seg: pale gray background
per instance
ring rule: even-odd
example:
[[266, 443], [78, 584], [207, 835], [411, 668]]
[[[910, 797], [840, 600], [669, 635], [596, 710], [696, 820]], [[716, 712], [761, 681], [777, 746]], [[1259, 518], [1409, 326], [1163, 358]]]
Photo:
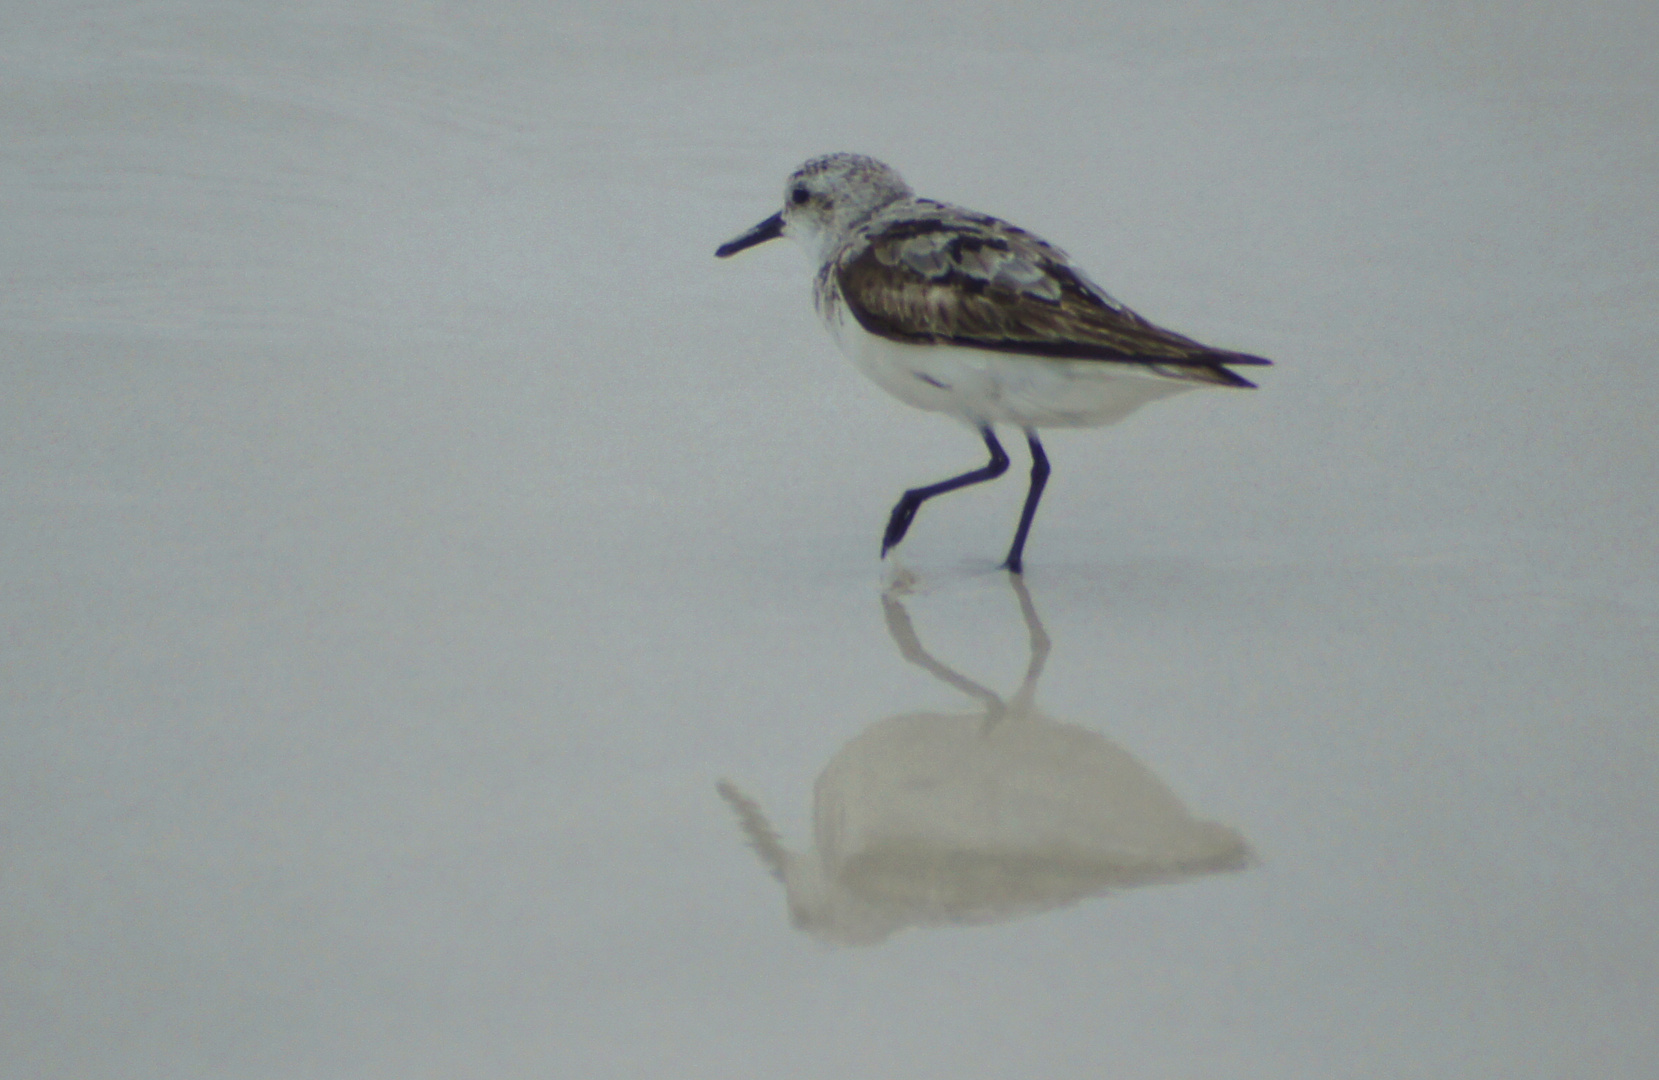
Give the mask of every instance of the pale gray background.
[[[1650, 2], [1368, 3], [791, 4], [6, 1], [0, 18], [0, 1078], [113, 1077], [1437, 1078], [1649, 1080], [1659, 1057], [1659, 575], [1656, 571], [1659, 10]], [[872, 948], [833, 948], [799, 932], [714, 787], [727, 775], [764, 806], [791, 848], [810, 847], [813, 782], [841, 747], [884, 716], [967, 704], [900, 658], [882, 624], [878, 532], [899, 490], [979, 463], [971, 434], [887, 400], [839, 358], [811, 315], [805, 259], [780, 243], [719, 263], [713, 248], [777, 207], [785, 174], [808, 155], [842, 148], [883, 156], [923, 192], [1003, 215], [1054, 239], [1126, 303], [1196, 337], [1275, 358], [1256, 393], [1193, 393], [1108, 430], [1052, 437], [1056, 474], [1028, 552], [1030, 587], [1055, 644], [1041, 696], [1049, 715], [1110, 737], [1204, 817], [1240, 830], [1259, 856], [1246, 872], [1121, 892], [993, 927], [905, 929]], [[929, 648], [981, 681], [1011, 690], [1026, 663], [1019, 609], [997, 573], [1023, 485], [1011, 480], [928, 506], [902, 552], [923, 584], [908, 605]]]

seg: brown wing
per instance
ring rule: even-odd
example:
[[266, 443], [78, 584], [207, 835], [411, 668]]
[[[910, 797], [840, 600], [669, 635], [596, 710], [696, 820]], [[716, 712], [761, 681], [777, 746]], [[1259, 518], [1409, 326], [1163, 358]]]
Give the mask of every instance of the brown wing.
[[1064, 255], [1036, 237], [989, 217], [976, 216], [898, 222], [873, 237], [861, 253], [840, 267], [837, 284], [851, 311], [867, 331], [890, 339], [921, 344], [947, 344], [1030, 355], [1143, 364], [1173, 377], [1245, 387], [1254, 385], [1221, 365], [1267, 365], [1263, 358], [1211, 348], [1151, 323], [1114, 301], [1066, 262]]

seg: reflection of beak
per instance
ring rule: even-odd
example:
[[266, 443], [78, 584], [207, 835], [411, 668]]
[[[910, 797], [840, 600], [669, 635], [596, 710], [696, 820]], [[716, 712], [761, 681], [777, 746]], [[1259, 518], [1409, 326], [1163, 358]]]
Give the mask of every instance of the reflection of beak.
[[726, 258], [745, 249], [782, 236], [785, 227], [781, 211], [761, 222], [740, 236], [719, 247], [715, 253], [717, 257]]

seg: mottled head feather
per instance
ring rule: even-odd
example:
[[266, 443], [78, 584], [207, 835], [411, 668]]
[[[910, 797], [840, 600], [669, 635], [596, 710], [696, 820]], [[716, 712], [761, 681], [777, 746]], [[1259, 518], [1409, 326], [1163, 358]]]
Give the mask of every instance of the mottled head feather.
[[894, 202], [912, 197], [912, 191], [895, 169], [869, 156], [847, 153], [835, 153], [813, 158], [792, 173], [784, 187], [783, 234], [824, 256], [844, 242], [852, 230]]

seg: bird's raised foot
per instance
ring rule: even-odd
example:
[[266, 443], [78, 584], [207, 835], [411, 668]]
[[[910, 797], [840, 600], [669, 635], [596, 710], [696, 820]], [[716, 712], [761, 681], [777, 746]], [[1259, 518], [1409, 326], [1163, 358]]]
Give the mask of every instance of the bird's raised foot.
[[918, 510], [924, 500], [917, 491], [906, 491], [893, 509], [883, 536], [881, 554], [884, 559], [889, 551], [901, 542], [913, 521]]

